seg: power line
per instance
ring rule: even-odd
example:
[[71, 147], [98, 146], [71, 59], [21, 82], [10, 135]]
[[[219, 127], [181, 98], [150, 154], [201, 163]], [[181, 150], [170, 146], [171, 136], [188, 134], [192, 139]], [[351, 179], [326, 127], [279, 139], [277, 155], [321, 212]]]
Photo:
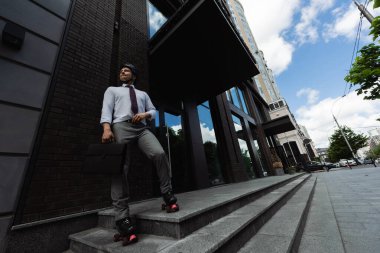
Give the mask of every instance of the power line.
[[[360, 18], [357, 30], [356, 35], [354, 46], [349, 67], [348, 74], [350, 70], [351, 70], [354, 59], [357, 57], [359, 49], [361, 35], [363, 16], [362, 12], [360, 15]], [[346, 82], [344, 92], [342, 96], [343, 97], [345, 97], [351, 90], [352, 86], [351, 83], [347, 93], [347, 87], [349, 84], [350, 83]], [[364, 6], [368, 6], [369, 2], [369, 0], [366, 0]], [[340, 107], [339, 111], [336, 117], [338, 117], [341, 111], [342, 107]]]

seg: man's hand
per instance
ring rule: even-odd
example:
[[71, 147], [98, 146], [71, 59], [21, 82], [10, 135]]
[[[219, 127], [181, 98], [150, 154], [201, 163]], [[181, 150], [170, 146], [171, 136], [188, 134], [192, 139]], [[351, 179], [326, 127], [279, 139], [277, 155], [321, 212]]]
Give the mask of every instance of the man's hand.
[[108, 123], [104, 123], [103, 126], [103, 132], [102, 139], [102, 143], [106, 143], [113, 142], [114, 140], [114, 136], [111, 130], [110, 124]]
[[132, 121], [132, 123], [138, 123], [142, 121], [143, 119], [150, 118], [150, 114], [146, 112], [142, 113], [139, 113], [133, 116]]
[[111, 130], [104, 130], [103, 132], [102, 139], [102, 143], [109, 143], [114, 141], [114, 136]]

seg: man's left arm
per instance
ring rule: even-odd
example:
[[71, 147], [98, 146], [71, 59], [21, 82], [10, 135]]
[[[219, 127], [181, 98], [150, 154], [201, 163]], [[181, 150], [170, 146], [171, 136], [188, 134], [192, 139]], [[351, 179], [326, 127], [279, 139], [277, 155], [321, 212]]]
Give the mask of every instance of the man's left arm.
[[148, 94], [146, 92], [145, 94], [145, 111], [147, 115], [146, 119], [151, 120], [153, 120], [155, 117], [156, 112], [156, 108], [155, 107], [151, 101], [151, 100]]

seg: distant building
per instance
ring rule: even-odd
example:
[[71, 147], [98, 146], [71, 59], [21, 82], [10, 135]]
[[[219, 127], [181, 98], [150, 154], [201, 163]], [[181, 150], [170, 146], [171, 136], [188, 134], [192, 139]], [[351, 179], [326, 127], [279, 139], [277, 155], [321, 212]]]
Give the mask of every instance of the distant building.
[[257, 63], [257, 67], [261, 73], [252, 78], [260, 94], [266, 101], [269, 104], [280, 99], [281, 96], [272, 71], [273, 70], [269, 69], [263, 53], [259, 48], [252, 34], [251, 28], [250, 28], [245, 16], [243, 7], [238, 0], [227, 0], [228, 5], [231, 13], [232, 18], [235, 24], [238, 31], [252, 53]]
[[380, 128], [376, 128], [369, 131], [368, 132], [369, 138], [367, 142], [367, 146], [366, 146], [362, 148], [357, 151], [357, 156], [362, 159], [366, 158], [371, 149], [375, 148], [376, 146], [380, 144]]
[[369, 145], [371, 149], [380, 144], [380, 128], [375, 128], [377, 129], [373, 129], [369, 131], [368, 130], [369, 138]]
[[278, 140], [283, 147], [286, 155], [292, 164], [294, 164], [308, 160], [311, 160], [317, 157], [317, 153], [312, 141], [305, 127], [297, 123], [295, 117], [291, 112], [285, 100], [281, 99], [269, 105], [270, 109], [270, 116], [272, 120], [281, 117], [288, 115], [296, 128], [295, 130], [290, 131], [283, 133], [277, 135]]
[[[279, 141], [278, 145], [285, 145], [277, 150], [290, 160], [289, 164], [294, 164], [298, 162], [315, 158], [317, 155], [314, 145], [304, 126], [298, 125], [292, 114], [286, 104], [281, 95], [272, 71], [268, 66], [264, 56], [264, 53], [259, 49], [245, 16], [242, 4], [237, 0], [226, 0], [230, 10], [232, 19], [240, 35], [251, 51], [257, 63], [256, 65], [260, 72], [259, 74], [252, 78], [260, 94], [270, 106], [270, 114], [272, 120], [284, 116], [289, 116], [296, 129], [296, 130], [277, 135]], [[276, 111], [273, 114], [272, 111]]]
[[319, 157], [320, 157], [321, 161], [326, 162], [328, 162], [329, 161], [327, 152], [328, 150], [328, 148], [317, 148], [316, 150]]

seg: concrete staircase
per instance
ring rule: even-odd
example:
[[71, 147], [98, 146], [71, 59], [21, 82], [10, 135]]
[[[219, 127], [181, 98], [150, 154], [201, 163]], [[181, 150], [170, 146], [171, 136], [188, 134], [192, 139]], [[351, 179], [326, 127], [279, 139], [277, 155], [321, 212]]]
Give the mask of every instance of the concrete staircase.
[[271, 177], [190, 192], [177, 195], [181, 211], [169, 214], [161, 210], [161, 199], [155, 199], [138, 203], [131, 205], [131, 213], [138, 228], [139, 242], [122, 248], [121, 242], [113, 242], [113, 237], [115, 233], [112, 209], [100, 212], [99, 216], [98, 227], [78, 233], [70, 235], [70, 249], [65, 253], [136, 252], [184, 252], [294, 252], [298, 251], [308, 212], [316, 183], [316, 178], [308, 174], [298, 174]]

